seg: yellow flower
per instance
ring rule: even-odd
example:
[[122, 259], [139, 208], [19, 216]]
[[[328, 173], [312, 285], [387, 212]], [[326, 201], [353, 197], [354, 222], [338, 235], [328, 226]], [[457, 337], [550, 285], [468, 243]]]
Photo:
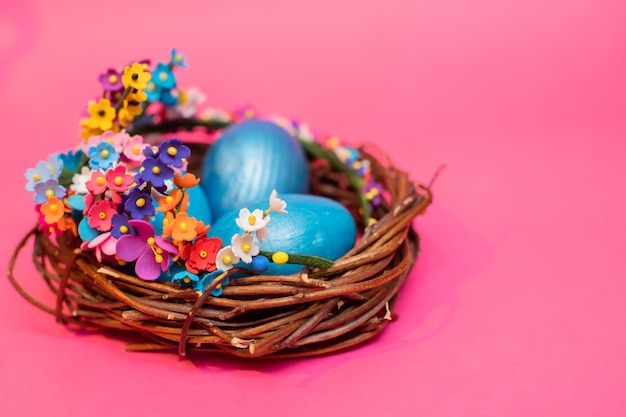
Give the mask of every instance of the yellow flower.
[[98, 102], [90, 101], [88, 105], [88, 111], [89, 117], [86, 122], [86, 127], [93, 129], [101, 129], [102, 131], [111, 130], [116, 113], [109, 100], [102, 97]]
[[118, 113], [119, 122], [121, 126], [126, 127], [128, 123], [143, 112], [142, 106], [138, 103], [125, 100], [122, 107]]
[[135, 63], [130, 66], [126, 67], [123, 72], [122, 83], [125, 88], [131, 87], [138, 90], [144, 90], [147, 86], [148, 81], [152, 78], [150, 73], [145, 71], [144, 64], [139, 63]]
[[80, 135], [83, 139], [87, 140], [91, 137], [94, 136], [98, 136], [102, 134], [103, 132], [102, 130], [98, 128], [94, 129], [89, 127], [89, 118], [84, 118], [80, 120], [80, 126], [81, 128]]
[[141, 103], [147, 100], [147, 94], [143, 91], [135, 89], [134, 89], [128, 94], [127, 99], [129, 101], [134, 101], [140, 103]]

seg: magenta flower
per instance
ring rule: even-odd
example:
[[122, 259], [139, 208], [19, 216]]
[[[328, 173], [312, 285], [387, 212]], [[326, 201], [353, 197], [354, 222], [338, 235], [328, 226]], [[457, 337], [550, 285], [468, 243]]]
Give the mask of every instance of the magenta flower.
[[110, 92], [117, 91], [123, 89], [122, 80], [121, 74], [120, 74], [114, 69], [110, 68], [104, 73], [99, 76], [99, 80], [104, 90]]
[[142, 220], [130, 220], [128, 224], [136, 230], [137, 235], [133, 235], [127, 234], [120, 237], [117, 242], [116, 249], [118, 257], [122, 260], [128, 262], [136, 261], [135, 268], [135, 272], [137, 276], [145, 280], [150, 281], [157, 279], [161, 273], [169, 267], [171, 255], [179, 253], [177, 248], [171, 243], [160, 236], [155, 235], [154, 228], [150, 223]]
[[90, 241], [86, 241], [81, 244], [81, 250], [85, 251], [89, 249], [94, 249], [96, 257], [98, 262], [102, 262], [103, 258], [102, 254], [109, 256], [115, 255], [116, 245], [117, 240], [111, 234], [111, 232], [106, 232], [99, 235]]

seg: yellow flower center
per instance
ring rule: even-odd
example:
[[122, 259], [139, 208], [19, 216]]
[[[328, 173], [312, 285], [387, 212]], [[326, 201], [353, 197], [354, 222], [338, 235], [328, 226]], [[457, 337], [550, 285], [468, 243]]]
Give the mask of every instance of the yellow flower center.
[[361, 161], [355, 161], [353, 164], [353, 168], [358, 170], [359, 169], [360, 169], [362, 165]]
[[141, 208], [142, 207], [146, 204], [146, 200], [143, 198], [138, 198], [136, 201], [136, 206]]
[[244, 116], [247, 118], [252, 118], [254, 115], [254, 111], [250, 109], [249, 109], [244, 112]]
[[160, 80], [162, 81], [166, 81], [168, 77], [166, 73], [165, 72], [161, 72], [159, 76]]
[[158, 263], [162, 263], [164, 259], [162, 255], [157, 254], [155, 257], [155, 261]]
[[248, 218], [248, 221], [250, 225], [254, 225], [255, 224], [257, 220], [256, 216], [252, 215], [251, 214]]
[[152, 246], [155, 244], [155, 240], [154, 237], [149, 237], [147, 240], [148, 245]]
[[174, 202], [174, 197], [173, 197], [170, 195], [169, 194], [166, 198], [166, 203], [168, 203], [168, 204], [172, 202], [173, 200]]
[[155, 85], [152, 83], [151, 82], [148, 86], [148, 90], [150, 91], [154, 91], [155, 89]]
[[134, 155], [138, 155], [140, 152], [140, 147], [136, 145], [134, 146], [133, 146], [131, 150]]
[[280, 251], [279, 252], [275, 252], [272, 256], [272, 261], [277, 264], [283, 264], [287, 262], [289, 258], [288, 254], [284, 252]]
[[228, 255], [225, 255], [222, 260], [224, 264], [229, 265], [232, 263], [232, 257]]
[[55, 204], [51, 204], [49, 207], [51, 212], [56, 212], [58, 208], [57, 207]]
[[99, 218], [102, 220], [104, 220], [106, 217], [106, 213], [104, 212], [100, 212], [99, 214]]
[[183, 105], [184, 104], [188, 102], [188, 95], [186, 92], [182, 91], [180, 91], [179, 96], [179, 104]]
[[100, 186], [104, 186], [106, 183], [106, 181], [104, 177], [97, 177], [96, 182], [97, 185]]
[[115, 176], [114, 183], [115, 185], [120, 186], [123, 184], [123, 178], [121, 176], [117, 176], [116, 178]]
[[186, 232], [188, 227], [186, 223], [184, 222], [182, 222], [179, 227], [182, 232]]
[[128, 227], [125, 225], [121, 225], [123, 226], [120, 226], [119, 230], [121, 234], [125, 234], [128, 233]]
[[182, 56], [180, 54], [176, 54], [174, 59], [175, 59], [176, 62], [178, 62], [182, 61]]
[[161, 254], [163, 253], [163, 249], [162, 249], [159, 247], [156, 248], [156, 252], [157, 254]]
[[54, 190], [50, 189], [47, 189], [45, 193], [48, 198], [50, 198], [54, 196], [55, 194], [54, 195]]
[[175, 156], [177, 153], [177, 149], [174, 147], [172, 146], [167, 149], [167, 151], [168, 155], [173, 156]]
[[34, 175], [33, 173], [32, 179], [35, 181], [39, 181], [41, 179], [40, 175], [35, 173]]
[[187, 284], [191, 282], [191, 279], [189, 277], [185, 277], [183, 280], [183, 282], [187, 283]]
[[204, 259], [205, 258], [209, 255], [208, 254], [205, 250], [202, 250], [199, 255], [200, 257]]
[[109, 83], [113, 84], [117, 83], [118, 79], [117, 75], [112, 74], [111, 76], [110, 74], [108, 81], [109, 79]]
[[154, 166], [152, 169], [152, 172], [156, 175], [158, 175], [161, 171], [161, 170], [158, 166]]
[[247, 243], [245, 243], [241, 245], [241, 249], [245, 252], [247, 253], [248, 252], [251, 250], [251, 245]]
[[109, 155], [109, 151], [105, 149], [103, 149], [100, 154], [102, 158], [107, 158]]
[[51, 232], [51, 234], [55, 232], [55, 228], [52, 226], [48, 228], [49, 232], [50, 234]]

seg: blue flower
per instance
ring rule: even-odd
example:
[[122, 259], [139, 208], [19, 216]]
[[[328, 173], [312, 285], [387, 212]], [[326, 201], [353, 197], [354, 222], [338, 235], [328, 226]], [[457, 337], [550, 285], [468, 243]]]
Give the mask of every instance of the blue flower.
[[59, 158], [60, 158], [64, 167], [72, 172], [76, 172], [79, 170], [81, 162], [84, 157], [84, 153], [80, 150], [75, 152], [69, 151], [63, 154], [59, 154]]
[[119, 238], [123, 235], [128, 234], [136, 235], [136, 232], [133, 227], [128, 224], [130, 219], [127, 215], [123, 214], [114, 214], [111, 219], [112, 221], [112, 226], [111, 235], [115, 238]]
[[174, 47], [171, 51], [171, 58], [170, 65], [173, 66], [179, 66], [183, 68], [187, 68], [184, 56], [177, 52], [175, 48]]
[[187, 146], [183, 145], [181, 140], [176, 138], [172, 138], [163, 142], [159, 145], [159, 160], [164, 163], [178, 168], [182, 168], [184, 164], [183, 159], [189, 158], [190, 154], [191, 154], [190, 150]]
[[161, 92], [162, 92], [161, 88], [156, 86], [154, 82], [150, 82], [147, 84], [147, 88], [143, 91], [146, 93], [148, 102], [157, 102], [161, 100]]
[[34, 185], [34, 189], [35, 193], [34, 200], [36, 204], [42, 204], [46, 202], [50, 198], [55, 197], [61, 200], [66, 194], [66, 189], [59, 184], [58, 180], [51, 178], [44, 182], [40, 182]]
[[174, 174], [174, 170], [159, 160], [152, 157], [146, 157], [142, 163], [141, 177], [144, 181], [149, 182], [156, 187], [163, 187], [166, 179], [171, 178]]
[[153, 70], [152, 75], [152, 81], [156, 87], [161, 88], [165, 90], [169, 90], [176, 87], [176, 80], [174, 75], [168, 65], [162, 63], [158, 63], [156, 69]]
[[53, 178], [54, 178], [58, 179], [62, 173], [63, 167], [64, 166], [63, 161], [60, 155], [58, 154], [53, 154], [48, 158], [48, 162], [47, 166], [50, 170]]
[[161, 102], [167, 107], [175, 107], [178, 103], [178, 98], [173, 95], [172, 95], [170, 90], [162, 90], [161, 95]]
[[137, 189], [133, 189], [129, 194], [127, 199], [124, 204], [125, 209], [129, 212], [132, 219], [142, 219], [146, 216], [151, 216], [155, 214], [155, 209], [152, 203], [152, 198], [147, 194]]
[[200, 281], [200, 279], [198, 275], [192, 273], [185, 269], [181, 270], [173, 275], [171, 281], [175, 283], [176, 282], [181, 282], [179, 283], [195, 286], [194, 284]]
[[28, 181], [26, 185], [26, 190], [32, 192], [36, 184], [47, 180], [53, 178], [52, 171], [48, 167], [48, 163], [44, 161], [37, 162], [36, 168], [26, 169], [25, 176]]
[[89, 155], [90, 159], [89, 164], [90, 168], [95, 169], [99, 169], [106, 170], [112, 167], [115, 163], [119, 161], [119, 154], [115, 150], [114, 146], [106, 142], [100, 142], [98, 145], [89, 149]]

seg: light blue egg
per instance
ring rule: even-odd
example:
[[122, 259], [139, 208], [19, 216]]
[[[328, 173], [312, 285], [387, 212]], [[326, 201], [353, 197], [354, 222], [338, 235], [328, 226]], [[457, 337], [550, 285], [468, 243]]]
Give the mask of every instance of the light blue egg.
[[201, 176], [201, 184], [208, 196], [213, 216], [217, 219], [225, 213], [245, 206], [269, 195], [273, 188], [282, 194], [293, 193], [306, 193], [308, 189], [308, 168], [306, 156], [301, 146], [286, 130], [272, 122], [255, 119], [249, 119], [226, 128], [206, 155]]
[[[189, 193], [188, 214], [190, 217], [194, 217], [198, 220], [203, 221], [205, 225], [210, 225], [213, 220], [213, 218], [209, 203], [206, 195], [202, 188], [198, 186], [185, 190]], [[163, 233], [163, 222], [164, 216], [163, 212], [156, 211], [156, 215], [152, 217], [151, 222], [155, 229], [155, 233], [159, 235]], [[153, 201], [155, 208], [158, 207], [158, 202]]]
[[[356, 239], [357, 229], [352, 216], [342, 205], [333, 200], [317, 196], [298, 194], [278, 195], [287, 202], [287, 214], [271, 213], [271, 220], [268, 226], [269, 236], [260, 243], [254, 237], [254, 243], [260, 246], [261, 251], [283, 251], [288, 253], [319, 256], [333, 261], [341, 257], [353, 247]], [[209, 236], [222, 238], [224, 245], [229, 245], [234, 234], [244, 233], [237, 225], [235, 221], [239, 214], [239, 208], [222, 216], [212, 227], [209, 231]], [[278, 274], [284, 275], [295, 273], [302, 269], [302, 265], [285, 264], [281, 266], [270, 262], [270, 266], [263, 274], [269, 275]], [[268, 206], [268, 199], [263, 199], [254, 204], [247, 206], [251, 211], [258, 208], [265, 210]], [[241, 263], [237, 266], [251, 268], [251, 266]]]

